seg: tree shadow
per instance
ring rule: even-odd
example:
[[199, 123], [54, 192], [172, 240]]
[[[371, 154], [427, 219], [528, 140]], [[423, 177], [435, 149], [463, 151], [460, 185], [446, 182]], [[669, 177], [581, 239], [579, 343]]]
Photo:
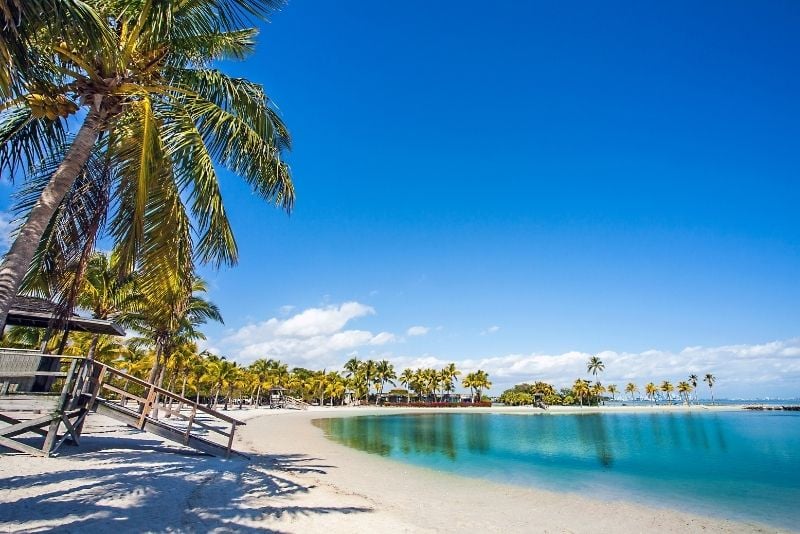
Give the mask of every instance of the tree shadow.
[[[9, 469], [0, 469], [0, 491], [5, 505], [0, 507], [0, 531], [64, 531], [165, 532], [204, 531], [245, 532], [276, 532], [258, 524], [271, 519], [299, 518], [321, 515], [369, 513], [371, 508], [356, 506], [301, 506], [294, 499], [310, 493], [316, 486], [291, 476], [300, 474], [323, 475], [333, 466], [324, 464], [317, 458], [299, 454], [252, 454], [250, 460], [227, 460], [206, 455], [178, 446], [170, 446], [160, 439], [133, 433], [129, 436], [84, 435], [80, 447], [62, 447], [60, 458], [37, 460], [44, 469], [63, 461], [68, 467], [56, 471], [17, 475], [6, 475]], [[7, 455], [0, 460], [8, 465], [30, 459], [24, 455]], [[27, 468], [16, 471], [31, 473]]]

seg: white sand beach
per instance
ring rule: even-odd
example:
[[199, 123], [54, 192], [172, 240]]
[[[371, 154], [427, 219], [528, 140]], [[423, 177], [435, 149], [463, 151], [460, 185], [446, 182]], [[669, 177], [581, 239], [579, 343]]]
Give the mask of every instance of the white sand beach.
[[[64, 447], [61, 457], [46, 459], [8, 453], [0, 457], [0, 532], [146, 532], [321, 532], [350, 534], [369, 531], [398, 532], [664, 532], [778, 532], [772, 527], [700, 516], [620, 501], [597, 500], [578, 495], [515, 487], [446, 474], [411, 466], [347, 448], [329, 441], [311, 421], [316, 418], [352, 415], [401, 413], [402, 409], [364, 408], [347, 409], [313, 408], [307, 411], [231, 410], [230, 414], [248, 421], [237, 436], [236, 447], [252, 455], [251, 460], [226, 460], [199, 455], [151, 435], [125, 428], [101, 416], [94, 416], [80, 447]], [[489, 410], [521, 412], [528, 408], [496, 409]], [[612, 408], [608, 410], [647, 410], [652, 408]]]

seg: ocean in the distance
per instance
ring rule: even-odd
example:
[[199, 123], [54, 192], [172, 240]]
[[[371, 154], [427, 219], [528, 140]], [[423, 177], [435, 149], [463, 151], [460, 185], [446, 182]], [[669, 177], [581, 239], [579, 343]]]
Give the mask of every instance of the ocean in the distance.
[[615, 413], [570, 415], [446, 413], [347, 417], [315, 420], [329, 438], [354, 448], [433, 469], [506, 483], [587, 494], [600, 499], [623, 499], [732, 519], [751, 520], [794, 529], [800, 528], [800, 412], [701, 411], [685, 413]]

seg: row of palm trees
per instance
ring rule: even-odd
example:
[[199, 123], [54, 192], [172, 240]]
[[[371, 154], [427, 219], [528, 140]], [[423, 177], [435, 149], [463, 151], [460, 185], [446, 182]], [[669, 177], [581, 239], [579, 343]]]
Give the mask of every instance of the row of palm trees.
[[[663, 381], [660, 386], [650, 382], [644, 388], [646, 398], [652, 401], [662, 398], [668, 401], [672, 401], [672, 394], [677, 391], [678, 398], [689, 404], [691, 396], [694, 392], [694, 400], [697, 401], [697, 387], [700, 379], [697, 374], [691, 373], [686, 381], [678, 382], [677, 387], [667, 380]], [[592, 356], [587, 363], [587, 373], [592, 374], [596, 381], [594, 386], [585, 385], [579, 388], [582, 393], [589, 387], [594, 389], [588, 393], [597, 396], [606, 392], [610, 393], [613, 400], [619, 391], [614, 383], [604, 388], [596, 379], [599, 372], [605, 371], [605, 366], [602, 360], [597, 356]], [[712, 373], [706, 373], [703, 380], [708, 386], [712, 404], [714, 400], [713, 387], [716, 379]], [[638, 386], [633, 383], [627, 383], [625, 393], [629, 395], [631, 401], [640, 392]]]
[[[662, 399], [669, 401], [673, 400], [673, 393], [677, 392], [678, 399], [682, 400], [687, 404], [692, 400], [697, 401], [697, 389], [699, 378], [695, 373], [689, 375], [688, 380], [680, 381], [675, 385], [665, 379], [659, 386], [652, 382], [644, 385], [644, 390], [645, 396], [648, 400], [655, 401]], [[640, 396], [640, 391], [637, 385], [633, 383], [628, 383], [625, 388], [625, 392], [631, 401]], [[716, 381], [716, 377], [711, 373], [707, 373], [702, 380], [708, 386], [712, 403], [714, 402], [713, 387]], [[616, 386], [613, 393], [610, 385], [607, 392], [616, 394]]]
[[[455, 391], [457, 379], [462, 373], [456, 367], [454, 363], [447, 364], [440, 369], [426, 368], [411, 369], [406, 367], [398, 376], [393, 365], [386, 360], [377, 361], [369, 360], [362, 361], [357, 358], [351, 358], [344, 366], [345, 376], [351, 380], [357, 398], [369, 399], [372, 386], [375, 386], [376, 397], [376, 404], [383, 394], [384, 388], [387, 383], [394, 385], [398, 383], [406, 387], [407, 402], [410, 402], [412, 390], [419, 398], [442, 400], [446, 395]], [[466, 374], [462, 380], [462, 386], [469, 389], [473, 401], [482, 399], [482, 392], [491, 387], [488, 375], [483, 369]]]

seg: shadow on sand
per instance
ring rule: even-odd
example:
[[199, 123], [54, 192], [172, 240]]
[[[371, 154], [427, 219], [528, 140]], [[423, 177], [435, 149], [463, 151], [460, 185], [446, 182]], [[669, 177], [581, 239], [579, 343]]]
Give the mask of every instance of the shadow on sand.
[[[323, 475], [334, 466], [322, 464], [320, 459], [302, 455], [278, 454], [253, 454], [250, 461], [221, 459], [167, 446], [162, 441], [137, 434], [134, 443], [131, 438], [93, 435], [84, 437], [80, 447], [63, 447], [59, 458], [38, 461], [56, 464], [61, 461], [69, 465], [54, 472], [8, 476], [0, 468], [0, 492], [6, 505], [0, 507], [0, 531], [168, 532], [279, 532], [267, 526], [271, 519], [316, 515], [370, 513], [371, 508], [356, 506], [302, 506], [300, 497], [313, 491], [315, 484], [291, 480], [290, 475]], [[0, 457], [6, 465], [31, 460], [26, 455], [9, 455]]]

